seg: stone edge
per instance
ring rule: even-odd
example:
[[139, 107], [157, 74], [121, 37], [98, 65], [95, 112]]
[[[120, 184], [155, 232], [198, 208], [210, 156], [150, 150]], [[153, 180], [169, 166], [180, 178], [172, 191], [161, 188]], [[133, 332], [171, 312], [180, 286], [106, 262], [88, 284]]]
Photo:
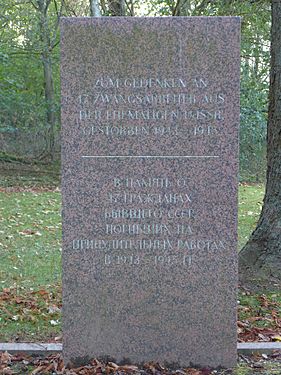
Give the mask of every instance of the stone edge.
[[[58, 353], [62, 351], [62, 343], [0, 343], [0, 351], [6, 351], [12, 354], [15, 353], [41, 354]], [[281, 350], [281, 342], [248, 342], [246, 343], [238, 343], [237, 346], [238, 354], [242, 354], [249, 355], [259, 353], [269, 354], [277, 350]]]

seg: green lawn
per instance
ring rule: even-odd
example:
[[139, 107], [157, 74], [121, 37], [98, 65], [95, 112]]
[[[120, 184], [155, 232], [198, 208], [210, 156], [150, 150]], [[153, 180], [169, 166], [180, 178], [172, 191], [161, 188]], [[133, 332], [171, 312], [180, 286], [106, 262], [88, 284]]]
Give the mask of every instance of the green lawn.
[[10, 193], [0, 192], [0, 277], [2, 290], [0, 297], [0, 341], [26, 340], [31, 341], [45, 340], [59, 335], [60, 330], [61, 280], [61, 222], [60, 215], [61, 197], [60, 192], [14, 192]]
[[264, 185], [241, 185], [239, 188], [239, 209], [238, 224], [239, 246], [240, 250], [246, 242], [248, 238], [251, 233], [255, 228], [257, 222], [263, 205], [264, 189]]
[[12, 193], [0, 192], [0, 248], [1, 264], [0, 277], [3, 287], [9, 287], [13, 285], [18, 285], [24, 287], [34, 287], [56, 283], [60, 282], [61, 272], [61, 220], [60, 216], [61, 196], [60, 192], [14, 192]]
[[[61, 219], [60, 215], [61, 205], [61, 195], [59, 191], [41, 192], [43, 191], [7, 192], [1, 191], [0, 196], [0, 247], [1, 265], [0, 276], [2, 287], [9, 287], [15, 285], [28, 288], [60, 283], [61, 269]], [[255, 226], [261, 209], [264, 190], [263, 186], [250, 186], [242, 185], [239, 190], [239, 248], [246, 242], [249, 235]]]
[[[8, 183], [0, 191], [0, 277], [2, 293], [0, 293], [0, 309], [2, 313], [0, 317], [0, 341], [20, 340], [45, 340], [60, 335], [61, 279], [61, 195], [58, 190], [48, 191], [42, 191], [38, 186], [34, 189], [22, 191], [18, 189], [7, 190]], [[259, 185], [242, 185], [239, 191], [239, 247], [243, 245], [254, 228], [262, 205], [264, 187]], [[247, 297], [241, 299], [243, 305], [247, 304]]]

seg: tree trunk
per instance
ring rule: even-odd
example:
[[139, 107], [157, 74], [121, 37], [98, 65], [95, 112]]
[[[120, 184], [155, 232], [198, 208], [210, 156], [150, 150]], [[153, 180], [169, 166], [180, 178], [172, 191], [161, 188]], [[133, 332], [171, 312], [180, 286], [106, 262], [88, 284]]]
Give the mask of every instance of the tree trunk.
[[46, 133], [47, 139], [47, 154], [51, 157], [52, 161], [54, 157], [55, 133], [56, 118], [55, 113], [55, 95], [53, 77], [52, 67], [51, 52], [51, 48], [50, 33], [48, 25], [48, 15], [47, 15], [49, 4], [50, 6], [50, 0], [39, 0], [37, 1], [40, 20], [39, 24], [40, 26], [40, 37], [42, 44], [42, 51], [41, 55], [43, 67], [44, 79], [44, 89], [45, 97], [46, 113], [47, 129]]
[[98, 0], [90, 0], [90, 15], [93, 17], [100, 17], [101, 15], [100, 11], [99, 4]]
[[259, 43], [259, 35], [256, 35], [255, 41], [254, 58], [254, 70], [253, 68], [255, 79], [258, 79], [259, 75], [260, 59], [260, 51], [261, 47]]
[[175, 16], [189, 16], [191, 15], [191, 11], [190, 6], [191, 8], [190, 0], [182, 1], [184, 0], [176, 0], [176, 1], [172, 10], [172, 15]]
[[273, 288], [281, 285], [281, 1], [272, 0], [272, 7], [271, 49], [271, 67], [269, 97], [269, 109], [267, 139], [267, 181], [263, 209], [257, 226], [246, 245], [241, 251], [239, 255], [240, 278], [241, 284], [252, 289], [259, 288]]
[[112, 16], [124, 16], [125, 14], [125, 1], [123, 0], [108, 0], [108, 5], [109, 11]]
[[54, 159], [55, 143], [55, 128], [56, 120], [54, 104], [55, 104], [55, 96], [53, 79], [52, 66], [51, 58], [50, 53], [43, 53], [42, 56], [44, 72], [44, 84], [45, 98], [46, 106], [47, 128], [48, 126], [47, 135], [47, 139], [48, 147], [47, 145], [48, 152], [52, 160]]

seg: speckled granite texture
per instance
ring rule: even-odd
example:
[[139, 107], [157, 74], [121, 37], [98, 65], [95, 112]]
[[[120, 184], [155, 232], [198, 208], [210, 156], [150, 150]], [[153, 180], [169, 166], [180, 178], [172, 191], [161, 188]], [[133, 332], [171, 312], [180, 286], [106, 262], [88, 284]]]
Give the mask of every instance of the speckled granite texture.
[[63, 349], [66, 363], [82, 363], [93, 357], [109, 357], [118, 362], [129, 361], [136, 363], [156, 361], [183, 366], [191, 363], [203, 366], [233, 366], [236, 361], [237, 216], [238, 133], [239, 111], [240, 19], [235, 17], [106, 18], [62, 18], [61, 32], [63, 208]]

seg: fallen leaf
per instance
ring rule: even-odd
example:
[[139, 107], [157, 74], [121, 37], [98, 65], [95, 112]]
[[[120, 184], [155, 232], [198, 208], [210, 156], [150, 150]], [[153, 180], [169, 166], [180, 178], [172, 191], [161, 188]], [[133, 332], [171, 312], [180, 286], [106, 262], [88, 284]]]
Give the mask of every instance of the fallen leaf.
[[192, 368], [188, 368], [190, 369], [186, 369], [186, 374], [189, 375], [202, 375], [202, 372], [200, 370]]
[[129, 365], [122, 365], [124, 366], [119, 366], [119, 370], [122, 371], [137, 371], [138, 369], [138, 367], [137, 366]]
[[276, 342], [281, 342], [281, 336], [280, 335], [276, 335], [272, 337], [272, 340]]
[[44, 370], [45, 366], [40, 366], [38, 367], [30, 373], [32, 374], [30, 375], [35, 375], [39, 373], [43, 370]]
[[108, 362], [108, 366], [116, 370], [120, 367], [116, 364], [117, 363], [112, 362]]
[[11, 362], [12, 357], [6, 350], [4, 353], [3, 351], [0, 355], [0, 364], [10, 364]]
[[55, 326], [59, 324], [58, 320], [51, 320], [50, 323], [52, 326]]
[[1, 370], [1, 374], [4, 375], [13, 375], [14, 373], [12, 369], [8, 367], [5, 367], [5, 368]]
[[19, 234], [26, 236], [31, 236], [35, 234], [36, 232], [36, 231], [29, 229], [25, 229], [27, 230], [20, 231]]
[[52, 305], [48, 307], [48, 312], [49, 314], [60, 313], [61, 311], [62, 310], [55, 305]]

